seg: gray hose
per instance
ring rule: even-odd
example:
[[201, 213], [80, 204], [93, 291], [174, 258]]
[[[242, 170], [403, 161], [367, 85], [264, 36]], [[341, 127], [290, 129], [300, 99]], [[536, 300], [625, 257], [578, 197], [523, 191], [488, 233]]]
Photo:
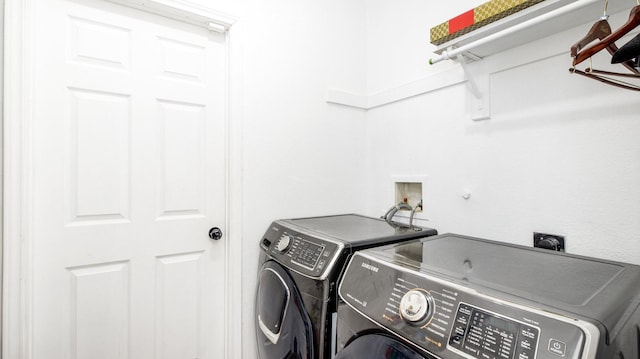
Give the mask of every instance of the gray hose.
[[404, 209], [413, 211], [414, 210], [411, 206], [404, 202], [399, 202], [399, 203], [390, 208], [385, 215], [380, 218], [384, 218], [387, 223], [391, 224], [392, 220], [395, 215], [399, 210]]

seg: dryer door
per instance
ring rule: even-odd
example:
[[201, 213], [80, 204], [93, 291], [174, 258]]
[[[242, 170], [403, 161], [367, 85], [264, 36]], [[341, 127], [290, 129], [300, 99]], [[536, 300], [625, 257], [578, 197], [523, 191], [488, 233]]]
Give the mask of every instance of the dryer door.
[[313, 358], [313, 330], [310, 318], [305, 309], [298, 289], [286, 270], [275, 261], [267, 261], [262, 267], [259, 273], [258, 286], [256, 302], [256, 327], [258, 346], [258, 354], [260, 359], [308, 359]]
[[433, 357], [426, 356], [411, 348], [403, 343], [399, 340], [384, 334], [367, 334], [356, 338], [349, 343], [336, 355], [335, 359], [386, 359], [390, 358], [399, 359], [429, 359]]

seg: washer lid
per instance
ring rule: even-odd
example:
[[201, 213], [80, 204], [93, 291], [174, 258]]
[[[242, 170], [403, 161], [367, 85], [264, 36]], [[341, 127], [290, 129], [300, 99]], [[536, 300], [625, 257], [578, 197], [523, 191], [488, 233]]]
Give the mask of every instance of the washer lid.
[[356, 214], [344, 214], [329, 216], [291, 219], [283, 221], [294, 225], [302, 229], [341, 240], [354, 246], [363, 246], [402, 239], [417, 238], [436, 234], [437, 233], [434, 229], [417, 227], [411, 228], [407, 226], [394, 224], [390, 224], [381, 219], [364, 216]]
[[507, 294], [507, 298], [515, 296], [538, 305], [556, 308], [600, 321], [614, 336], [617, 328], [640, 303], [640, 266], [515, 245], [452, 234], [443, 234], [408, 243], [370, 249], [365, 252], [385, 261], [447, 279], [480, 291]]

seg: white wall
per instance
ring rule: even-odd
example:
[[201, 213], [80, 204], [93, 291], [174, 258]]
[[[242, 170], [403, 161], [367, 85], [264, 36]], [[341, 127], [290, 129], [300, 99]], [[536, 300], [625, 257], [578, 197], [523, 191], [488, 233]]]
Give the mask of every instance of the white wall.
[[361, 212], [364, 208], [365, 157], [364, 146], [364, 112], [325, 103], [326, 89], [330, 85], [361, 91], [365, 73], [361, 66], [364, 54], [364, 26], [357, 21], [362, 13], [362, 1], [308, 1], [282, 0], [254, 3], [247, 13], [244, 35], [243, 98], [244, 213], [243, 218], [244, 251], [246, 260], [243, 264], [243, 303], [246, 310], [243, 316], [245, 358], [254, 358], [254, 298], [258, 262], [259, 241], [271, 220], [282, 218], [351, 212]]
[[241, 44], [242, 107], [243, 199], [242, 231], [243, 259], [242, 263], [243, 317], [243, 358], [255, 358], [254, 304], [260, 240], [271, 221], [284, 218], [365, 211], [365, 112], [326, 103], [326, 93], [328, 86], [359, 93], [364, 91], [366, 70], [363, 65], [365, 52], [364, 0], [342, 1], [338, 0], [318, 1], [281, 0], [269, 1], [252, 0], [232, 1], [198, 0], [204, 6], [234, 14], [240, 18], [234, 34]]
[[429, 73], [437, 73], [451, 67], [448, 65], [428, 68], [427, 62], [432, 53], [434, 47], [429, 44], [429, 32], [430, 28], [471, 9], [476, 6], [485, 2], [484, 0], [451, 1], [439, 2], [416, 0], [404, 0], [391, 2], [383, 0], [367, 0], [366, 25], [366, 37], [367, 51], [366, 55], [367, 69], [367, 83], [366, 94], [375, 94], [422, 78]]
[[[637, 239], [640, 228], [640, 116], [640, 102], [637, 93], [610, 87], [568, 72], [571, 62], [568, 52], [570, 46], [586, 33], [599, 14], [594, 14], [593, 19], [585, 19], [585, 25], [484, 59], [482, 65], [474, 64], [470, 72], [480, 72], [478, 65], [490, 69], [492, 120], [475, 122], [469, 118], [467, 89], [465, 83], [367, 111], [367, 117], [368, 189], [368, 212], [373, 215], [384, 211], [393, 199], [392, 175], [428, 175], [424, 199], [428, 221], [421, 224], [436, 227], [441, 233], [453, 232], [531, 246], [533, 230], [566, 235], [567, 252], [640, 264], [640, 243]], [[454, 63], [443, 63], [430, 67], [425, 63], [434, 47], [428, 44], [428, 28], [453, 16], [449, 8], [451, 4], [404, 0], [399, 3], [371, 0], [376, 11], [368, 11], [367, 30], [368, 90], [371, 94], [456, 68]], [[629, 14], [625, 11], [609, 20], [614, 28], [624, 22]], [[460, 196], [466, 189], [472, 193], [468, 201]], [[458, 12], [472, 8], [474, 4], [466, 4]]]

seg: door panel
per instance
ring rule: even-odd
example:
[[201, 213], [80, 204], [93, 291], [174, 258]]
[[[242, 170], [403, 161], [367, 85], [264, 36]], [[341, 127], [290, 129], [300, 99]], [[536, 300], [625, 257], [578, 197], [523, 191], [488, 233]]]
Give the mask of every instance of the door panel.
[[204, 329], [199, 326], [199, 318], [203, 317], [202, 307], [205, 303], [201, 302], [198, 292], [203, 285], [203, 267], [204, 261], [203, 252], [195, 252], [161, 257], [157, 259], [156, 326], [157, 349], [158, 357], [167, 358], [198, 358], [201, 347], [204, 343], [200, 342], [199, 333]]
[[187, 216], [203, 216], [205, 204], [205, 174], [204, 151], [206, 143], [205, 132], [206, 108], [198, 104], [192, 104], [172, 102], [161, 100], [158, 104], [159, 108], [158, 131], [158, 157], [160, 161], [159, 178], [159, 187], [160, 219], [175, 219]]
[[68, 200], [70, 225], [93, 225], [103, 223], [130, 222], [130, 178], [131, 150], [130, 143], [131, 115], [131, 96], [124, 94], [110, 93], [78, 88], [68, 88], [68, 94], [70, 106], [69, 121], [69, 142], [66, 156], [69, 162]]
[[71, 319], [70, 328], [71, 341], [70, 346], [70, 357], [77, 358], [89, 358], [96, 353], [101, 353], [106, 358], [115, 358], [122, 357], [118, 354], [127, 352], [129, 338], [128, 333], [129, 313], [130, 309], [128, 300], [130, 296], [129, 269], [129, 262], [117, 262], [69, 269], [71, 279], [70, 308]]
[[33, 358], [223, 358], [224, 270], [225, 240], [213, 242], [208, 239], [208, 228], [225, 224], [225, 46], [224, 35], [101, 0], [38, 0], [35, 9], [42, 31], [37, 33], [34, 140], [33, 267]]

